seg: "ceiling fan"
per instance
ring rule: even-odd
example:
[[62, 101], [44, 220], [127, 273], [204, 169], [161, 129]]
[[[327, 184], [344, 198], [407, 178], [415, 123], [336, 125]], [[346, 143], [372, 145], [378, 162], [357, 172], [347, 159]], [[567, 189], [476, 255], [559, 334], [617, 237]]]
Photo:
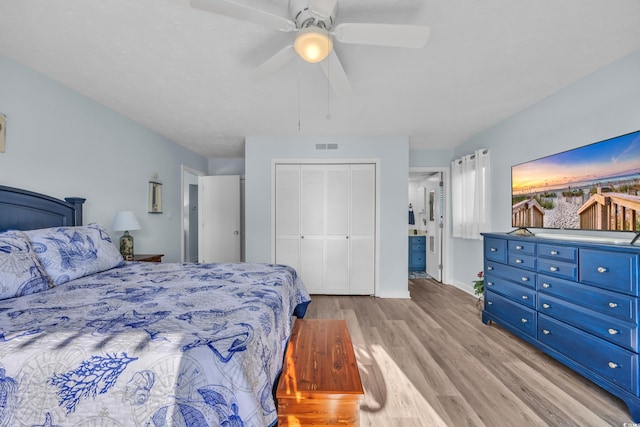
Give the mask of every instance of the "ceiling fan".
[[351, 91], [351, 86], [343, 67], [333, 47], [334, 40], [343, 43], [412, 48], [422, 48], [429, 38], [430, 30], [427, 26], [362, 23], [343, 23], [335, 25], [337, 6], [337, 0], [289, 0], [289, 14], [291, 18], [287, 18], [228, 0], [190, 0], [191, 7], [217, 14], [242, 20], [272, 28], [285, 32], [296, 32], [294, 42], [278, 52], [255, 70], [254, 75], [263, 76], [278, 70], [298, 56], [307, 62], [319, 63], [331, 86], [337, 94]]

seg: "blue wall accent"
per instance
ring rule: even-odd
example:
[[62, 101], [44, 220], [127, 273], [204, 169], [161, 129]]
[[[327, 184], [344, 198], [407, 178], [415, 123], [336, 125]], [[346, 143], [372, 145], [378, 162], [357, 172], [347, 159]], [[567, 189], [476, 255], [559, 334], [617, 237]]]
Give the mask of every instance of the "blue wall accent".
[[[206, 159], [96, 102], [0, 54], [0, 113], [7, 115], [6, 152], [0, 154], [0, 184], [22, 188], [60, 198], [75, 196], [86, 198], [84, 223], [97, 222], [103, 224], [115, 239], [122, 233], [110, 231], [117, 210], [134, 210], [143, 229], [131, 233], [135, 239], [135, 253], [165, 253], [165, 261], [180, 261], [180, 200], [181, 164], [206, 172], [208, 163]], [[162, 182], [163, 214], [148, 214], [148, 182], [154, 172]]]

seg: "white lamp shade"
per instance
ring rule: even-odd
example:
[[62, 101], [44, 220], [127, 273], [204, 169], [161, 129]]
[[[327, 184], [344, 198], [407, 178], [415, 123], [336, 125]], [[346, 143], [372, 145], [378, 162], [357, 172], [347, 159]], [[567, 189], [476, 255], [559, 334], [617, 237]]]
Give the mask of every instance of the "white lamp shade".
[[117, 231], [124, 231], [137, 230], [142, 229], [135, 215], [132, 211], [121, 211], [117, 213], [112, 226], [112, 230]]
[[333, 44], [328, 32], [323, 29], [315, 27], [309, 27], [300, 30], [297, 35], [294, 44], [294, 48], [301, 58], [310, 63], [316, 63], [325, 59], [333, 49]]

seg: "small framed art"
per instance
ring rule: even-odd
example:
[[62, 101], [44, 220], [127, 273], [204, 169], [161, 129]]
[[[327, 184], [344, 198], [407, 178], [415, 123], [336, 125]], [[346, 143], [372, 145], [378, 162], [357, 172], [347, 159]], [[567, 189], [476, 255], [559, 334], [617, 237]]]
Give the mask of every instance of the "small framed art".
[[154, 181], [149, 181], [149, 204], [148, 213], [162, 213], [162, 183]]

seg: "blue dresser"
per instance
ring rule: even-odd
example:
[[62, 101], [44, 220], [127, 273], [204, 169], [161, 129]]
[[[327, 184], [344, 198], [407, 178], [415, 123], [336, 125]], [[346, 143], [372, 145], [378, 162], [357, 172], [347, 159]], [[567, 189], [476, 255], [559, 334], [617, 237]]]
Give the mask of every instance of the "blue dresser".
[[409, 262], [409, 271], [425, 271], [426, 267], [426, 236], [409, 236], [408, 250]]
[[640, 256], [640, 247], [527, 237], [493, 233], [484, 233], [485, 304], [481, 320], [486, 324], [495, 322], [625, 401], [635, 423], [640, 421], [640, 399], [638, 357], [638, 291]]

